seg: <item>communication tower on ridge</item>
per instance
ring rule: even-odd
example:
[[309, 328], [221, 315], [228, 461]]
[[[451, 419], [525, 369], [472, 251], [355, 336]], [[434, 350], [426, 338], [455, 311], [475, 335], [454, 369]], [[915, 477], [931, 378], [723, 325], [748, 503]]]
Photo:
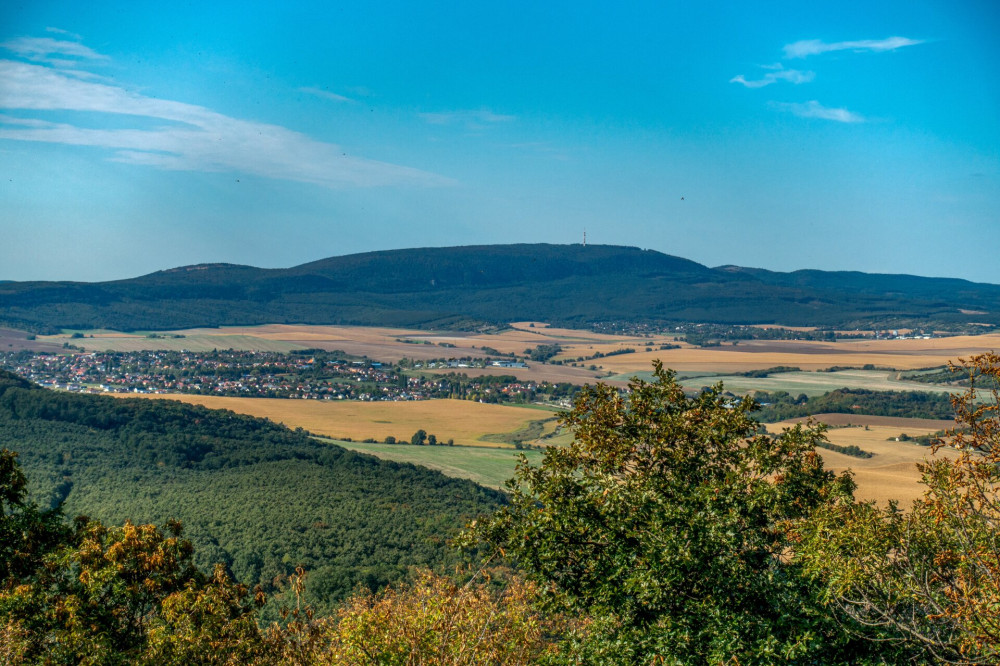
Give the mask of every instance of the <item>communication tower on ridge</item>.
[[586, 244], [586, 231], [584, 228], [583, 235], [583, 245], [585, 248]]

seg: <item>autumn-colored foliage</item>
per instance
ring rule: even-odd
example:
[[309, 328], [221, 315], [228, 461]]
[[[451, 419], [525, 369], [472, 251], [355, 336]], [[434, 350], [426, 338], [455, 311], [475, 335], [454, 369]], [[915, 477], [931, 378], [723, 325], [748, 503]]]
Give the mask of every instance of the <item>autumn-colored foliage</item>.
[[962, 360], [952, 368], [969, 376], [970, 390], [953, 400], [958, 426], [935, 446], [952, 446], [961, 453], [956, 459], [937, 458], [920, 466], [927, 489], [923, 499], [905, 511], [894, 505], [882, 511], [873, 504], [845, 504], [820, 513], [802, 528], [801, 560], [817, 578], [827, 581], [826, 600], [843, 615], [890, 634], [898, 642], [918, 646], [931, 661], [962, 664], [995, 664], [1000, 662], [1000, 391], [1000, 355], [989, 353]]
[[284, 625], [259, 626], [257, 612], [267, 601], [262, 593], [232, 581], [221, 565], [208, 577], [192, 564], [193, 547], [181, 535], [181, 524], [172, 521], [162, 530], [152, 525], [108, 526], [80, 517], [72, 530], [57, 521], [58, 512], [42, 512], [25, 500], [26, 483], [13, 454], [0, 450], [0, 533], [3, 537], [0, 559], [0, 664], [180, 665], [201, 664], [243, 666], [327, 664], [341, 666], [396, 664], [408, 666], [455, 666], [487, 663], [502, 666], [528, 664], [556, 651], [555, 640], [569, 625], [559, 616], [542, 614], [536, 606], [537, 587], [514, 575], [458, 582], [423, 570], [413, 583], [378, 593], [358, 592], [331, 617], [317, 619], [300, 602], [306, 572], [298, 569], [287, 592], [295, 596], [295, 605], [287, 609]]
[[84, 519], [78, 520], [76, 533], [66, 544], [47, 555], [35, 572], [18, 580], [8, 579], [0, 592], [0, 613], [10, 645], [6, 663], [86, 664], [183, 663], [242, 663], [234, 657], [262, 652], [263, 643], [255, 622], [255, 612], [263, 600], [252, 596], [245, 587], [232, 582], [220, 567], [209, 579], [191, 564], [192, 546], [180, 536], [180, 524], [172, 523], [166, 533], [151, 525], [133, 525], [111, 528]]
[[359, 594], [340, 607], [335, 617], [326, 621], [325, 646], [316, 654], [314, 663], [344, 666], [456, 666], [486, 664], [513, 666], [536, 663], [544, 656], [558, 652], [554, 640], [567, 630], [568, 624], [558, 616], [541, 614], [536, 605], [537, 587], [519, 577], [511, 577], [498, 586], [481, 582], [457, 583], [451, 579], [424, 570], [412, 584], [386, 590], [379, 594]]

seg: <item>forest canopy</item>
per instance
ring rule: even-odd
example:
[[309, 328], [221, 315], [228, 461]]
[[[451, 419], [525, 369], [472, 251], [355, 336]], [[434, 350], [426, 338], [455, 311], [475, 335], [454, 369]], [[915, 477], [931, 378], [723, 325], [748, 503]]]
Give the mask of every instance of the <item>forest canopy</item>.
[[446, 542], [468, 519], [496, 508], [503, 500], [503, 494], [417, 466], [388, 462], [314, 440], [304, 433], [261, 419], [169, 401], [122, 399], [43, 390], [10, 373], [0, 372], [0, 445], [18, 452], [33, 498], [47, 509], [61, 505], [68, 516], [83, 514], [117, 526], [127, 521], [162, 525], [173, 518], [181, 521], [195, 549], [194, 563], [206, 570], [221, 562], [239, 582], [275, 590], [274, 583], [302, 566], [311, 572], [305, 598], [323, 611], [361, 585], [373, 590], [404, 577], [411, 566], [440, 567], [458, 560]]

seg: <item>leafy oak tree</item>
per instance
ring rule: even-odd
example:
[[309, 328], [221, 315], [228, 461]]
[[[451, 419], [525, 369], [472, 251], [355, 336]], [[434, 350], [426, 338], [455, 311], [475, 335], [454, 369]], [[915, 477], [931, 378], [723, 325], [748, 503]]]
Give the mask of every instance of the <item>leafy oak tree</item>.
[[801, 560], [817, 578], [827, 582], [826, 599], [842, 616], [893, 636], [898, 642], [919, 646], [927, 659], [939, 663], [974, 664], [1000, 664], [1000, 390], [1000, 355], [989, 352], [951, 366], [968, 376], [970, 390], [952, 400], [958, 426], [935, 446], [936, 453], [946, 448], [948, 453], [920, 466], [927, 489], [923, 498], [905, 512], [895, 505], [882, 509], [873, 503], [835, 505], [817, 513], [813, 521], [802, 526]]
[[584, 389], [563, 421], [576, 432], [573, 444], [564, 448], [549, 447], [537, 468], [522, 460], [509, 487], [510, 505], [475, 525], [465, 537], [467, 543], [484, 542], [546, 589], [551, 607], [588, 618], [587, 631], [576, 636], [571, 663], [667, 664], [884, 663], [879, 646], [855, 639], [819, 606], [816, 590], [791, 556], [791, 528], [807, 520], [818, 507], [852, 500], [853, 481], [825, 470], [814, 445], [824, 437], [823, 428], [795, 426], [777, 435], [758, 434], [758, 424], [750, 415], [757, 405], [750, 397], [734, 402], [723, 396], [721, 385], [688, 398], [672, 373], [655, 364], [655, 382], [632, 380], [626, 393], [604, 385]]

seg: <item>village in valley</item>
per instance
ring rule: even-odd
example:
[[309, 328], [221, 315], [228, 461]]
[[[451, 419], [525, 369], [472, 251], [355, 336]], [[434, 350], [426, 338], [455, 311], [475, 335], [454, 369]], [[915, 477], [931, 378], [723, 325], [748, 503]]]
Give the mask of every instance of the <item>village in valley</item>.
[[[367, 359], [346, 359], [335, 353], [318, 350], [287, 353], [252, 350], [230, 350], [208, 352], [182, 351], [151, 351], [52, 353], [24, 351], [0, 355], [0, 366], [47, 388], [86, 393], [181, 394], [210, 395], [255, 398], [281, 398], [319, 400], [406, 401], [445, 398], [473, 399], [482, 402], [526, 402], [548, 397], [567, 397], [576, 392], [572, 386], [518, 379], [512, 376], [486, 376], [470, 379], [465, 373], [486, 368], [528, 368], [524, 361], [471, 358], [388, 363]], [[424, 376], [416, 373], [425, 368], [432, 370], [448, 370], [450, 374]]]

